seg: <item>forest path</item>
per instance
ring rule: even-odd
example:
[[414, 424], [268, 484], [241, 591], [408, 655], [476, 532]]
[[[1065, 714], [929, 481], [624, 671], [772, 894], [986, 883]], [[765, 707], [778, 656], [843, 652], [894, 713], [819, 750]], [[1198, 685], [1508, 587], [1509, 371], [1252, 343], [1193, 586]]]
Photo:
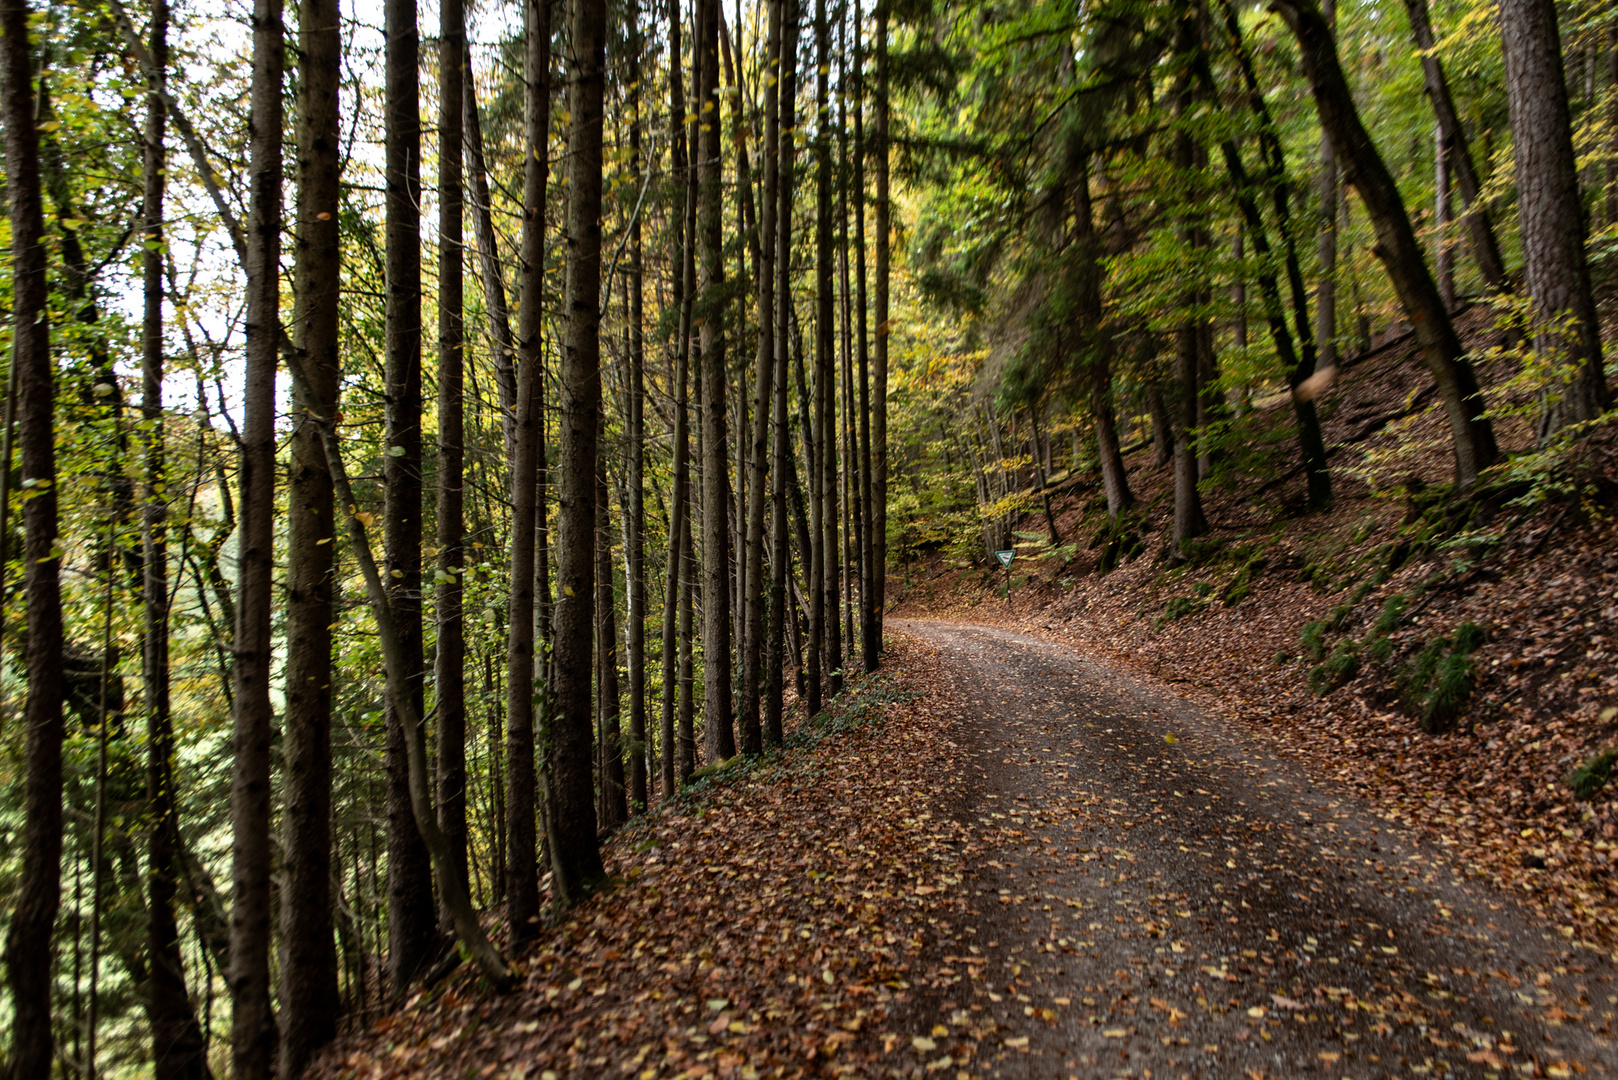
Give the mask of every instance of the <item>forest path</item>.
[[[939, 940], [941, 978], [919, 992], [911, 1027], [933, 1033], [940, 1053], [975, 1038], [973, 1075], [1019, 1077], [1618, 1076], [1610, 1040], [1615, 987], [1607, 957], [1587, 950], [1570, 954], [1548, 928], [1532, 926], [1511, 899], [1460, 878], [1444, 858], [1383, 821], [1351, 794], [1306, 772], [1188, 701], [1039, 638], [988, 626], [892, 619], [887, 626], [935, 648], [954, 686], [929, 688], [949, 699], [954, 738], [968, 753], [955, 813], [973, 837], [964, 886], [971, 914]], [[922, 1059], [933, 1057], [925, 1035], [916, 1048]]]

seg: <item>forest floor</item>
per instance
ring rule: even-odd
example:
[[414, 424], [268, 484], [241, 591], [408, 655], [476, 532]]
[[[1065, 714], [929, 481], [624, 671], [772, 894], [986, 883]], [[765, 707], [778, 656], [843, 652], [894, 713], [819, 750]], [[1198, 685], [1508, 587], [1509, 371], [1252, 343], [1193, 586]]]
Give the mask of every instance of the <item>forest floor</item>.
[[1615, 983], [1605, 954], [1576, 949], [1486, 883], [1465, 881], [1451, 859], [1335, 782], [1180, 696], [1161, 680], [1096, 662], [1061, 640], [978, 625], [895, 619], [886, 667], [852, 685], [816, 723], [801, 725], [787, 750], [721, 775], [617, 834], [605, 850], [614, 886], [563, 916], [519, 962], [518, 990], [496, 996], [464, 970], [332, 1048], [311, 1075], [341, 1080], [423, 1077], [549, 1080], [553, 1077], [1153, 1077], [1610, 1076]]

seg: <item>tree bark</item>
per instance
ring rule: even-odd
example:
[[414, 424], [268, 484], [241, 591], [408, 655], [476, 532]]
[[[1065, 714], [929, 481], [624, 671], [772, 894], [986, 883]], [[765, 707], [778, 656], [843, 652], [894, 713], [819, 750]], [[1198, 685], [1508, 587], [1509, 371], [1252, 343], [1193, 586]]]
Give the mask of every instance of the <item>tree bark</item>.
[[1560, 386], [1549, 389], [1539, 431], [1543, 440], [1569, 424], [1595, 420], [1610, 404], [1603, 368], [1600, 328], [1585, 250], [1585, 227], [1555, 5], [1549, 0], [1501, 0], [1500, 12], [1527, 284], [1537, 320], [1535, 351], [1556, 353], [1557, 363], [1571, 369]]
[[890, 270], [891, 224], [889, 148], [890, 120], [888, 38], [888, 5], [880, 2], [875, 9], [876, 31], [876, 87], [874, 121], [875, 185], [874, 225], [876, 236], [874, 295], [875, 345], [873, 352], [872, 375], [875, 399], [872, 426], [872, 487], [870, 523], [871, 538], [871, 612], [875, 650], [878, 658], [882, 647], [881, 636], [885, 608], [888, 459], [887, 402], [890, 323]]
[[1435, 243], [1434, 262], [1439, 292], [1447, 309], [1454, 310], [1456, 303], [1456, 290], [1453, 255], [1446, 236], [1451, 219], [1451, 204], [1450, 181], [1443, 128], [1439, 126], [1434, 129], [1435, 196], [1434, 205]]
[[1091, 409], [1109, 518], [1115, 521], [1135, 503], [1121, 454], [1112, 402], [1111, 371], [1112, 340], [1106, 327], [1102, 292], [1103, 272], [1100, 262], [1100, 247], [1095, 225], [1087, 163], [1081, 159], [1072, 185], [1075, 196], [1075, 258], [1077, 262], [1077, 309], [1079, 341], [1089, 354], [1088, 377]]
[[878, 602], [875, 594], [873, 557], [875, 529], [872, 482], [869, 333], [865, 222], [868, 204], [865, 176], [866, 142], [864, 135], [865, 88], [863, 36], [864, 25], [860, 0], [855, 0], [853, 22], [855, 39], [853, 52], [854, 118], [853, 180], [856, 265], [856, 345], [859, 391], [859, 494], [865, 530], [860, 558], [861, 571], [861, 660], [866, 673], [877, 670], [881, 643], [876, 613]]
[[4, 953], [13, 1010], [8, 1080], [49, 1080], [53, 1063], [52, 1012], [52, 935], [60, 900], [60, 861], [62, 842], [62, 690], [63, 638], [59, 570], [54, 424], [54, 383], [48, 310], [49, 292], [29, 30], [30, 5], [24, 0], [0, 1], [0, 118], [3, 128], [12, 260], [12, 353], [20, 414], [17, 430], [22, 475], [34, 482], [22, 507], [24, 538], [24, 589], [28, 631], [25, 648], [28, 692], [23, 714], [25, 730], [21, 867]]
[[232, 1075], [235, 1080], [271, 1080], [277, 1031], [271, 1005], [269, 952], [271, 936], [271, 769], [272, 713], [269, 684], [273, 657], [271, 625], [274, 529], [275, 381], [281, 334], [279, 316], [284, 32], [280, 0], [256, 0], [253, 19], [253, 66], [250, 113], [250, 194], [245, 266], [247, 281], [246, 347], [239, 475], [238, 589], [236, 603], [232, 788], [231, 792], [233, 876], [229, 982], [232, 999]]
[[[1316, 340], [1318, 344], [1317, 359], [1320, 367], [1334, 367], [1337, 363], [1336, 337], [1337, 333], [1336, 295], [1338, 207], [1341, 195], [1337, 161], [1330, 135], [1322, 131], [1320, 143], [1320, 233], [1318, 239], [1319, 280], [1316, 297]], [[1335, 28], [1335, 0], [1322, 0], [1322, 15], [1330, 27]]]
[[[280, 1076], [286, 1080], [299, 1078], [315, 1051], [335, 1037], [339, 1010], [337, 961], [332, 930], [332, 789], [331, 726], [333, 663], [335, 508], [330, 472], [307, 399], [295, 401], [288, 499], [285, 728], [284, 879], [281, 913], [282, 942]], [[293, 343], [314, 391], [324, 402], [339, 400], [339, 233], [341, 26], [336, 0], [303, 0], [298, 19], [301, 60], [298, 140], [299, 172], [294, 280]]]
[[500, 411], [503, 440], [507, 461], [515, 461], [518, 401], [516, 368], [517, 348], [510, 326], [507, 297], [491, 206], [485, 153], [473, 70], [469, 62], [464, 66], [463, 139], [470, 184], [475, 237], [484, 303], [490, 323], [492, 357]]
[[817, 486], [821, 501], [821, 606], [824, 616], [825, 671], [828, 693], [833, 696], [841, 692], [843, 661], [839, 601], [841, 569], [838, 517], [837, 415], [833, 262], [833, 230], [830, 87], [830, 24], [825, 0], [817, 0], [815, 17], [817, 78], [816, 85], [817, 112], [815, 142], [817, 182], [816, 219], [816, 353], [817, 453], [820, 478]]
[[[1197, 296], [1194, 286], [1181, 294], [1182, 318], [1175, 335], [1175, 394], [1172, 402], [1174, 499], [1171, 546], [1171, 559], [1184, 560], [1187, 542], [1209, 531], [1198, 489], [1197, 447], [1191, 436], [1197, 424], [1198, 398], [1198, 329], [1192, 313], [1197, 309]], [[1184, 126], [1173, 135], [1173, 164], [1185, 183], [1189, 184], [1197, 163], [1196, 144]], [[1198, 247], [1202, 232], [1196, 208], [1183, 209], [1179, 229], [1181, 243], [1192, 248]], [[1195, 101], [1189, 71], [1182, 75], [1175, 91], [1174, 109], [1183, 124]], [[1179, 48], [1182, 52], [1195, 48], [1195, 22], [1183, 15], [1178, 26]]]
[[[649, 743], [647, 726], [645, 633], [647, 592], [644, 546], [645, 516], [645, 414], [644, 272], [641, 217], [637, 212], [630, 226], [629, 316], [629, 380], [626, 423], [628, 440], [627, 459], [628, 509], [624, 524], [628, 604], [626, 613], [630, 703], [630, 812], [644, 811], [649, 804]], [[630, 7], [629, 107], [630, 117], [631, 175], [640, 187], [642, 170], [648, 167], [642, 157], [641, 66], [644, 38], [641, 32], [638, 0], [632, 0]]]
[[696, 157], [698, 180], [696, 237], [701, 278], [694, 317], [700, 329], [700, 378], [702, 405], [703, 502], [702, 529], [704, 687], [704, 744], [709, 764], [732, 757], [736, 752], [732, 719], [729, 527], [727, 521], [728, 483], [724, 317], [725, 276], [722, 237], [723, 206], [721, 125], [718, 98], [718, 0], [698, 0], [695, 51], [699, 54], [697, 91], [698, 131]]
[[142, 411], [145, 484], [142, 529], [143, 682], [147, 723], [147, 953], [149, 958], [147, 1008], [150, 1019], [155, 1080], [198, 1080], [207, 1075], [206, 1048], [187, 991], [175, 912], [177, 877], [174, 845], [177, 827], [170, 692], [165, 436], [163, 427], [164, 319], [163, 211], [166, 181], [166, 109], [162, 100], [168, 62], [169, 9], [166, 0], [153, 0], [149, 28], [149, 48], [157, 78], [150, 76], [143, 140], [142, 270], [144, 301], [142, 344]]
[[1510, 288], [1489, 211], [1481, 201], [1481, 185], [1472, 157], [1467, 137], [1453, 101], [1446, 74], [1436, 54], [1436, 44], [1431, 27], [1427, 0], [1405, 0], [1414, 39], [1421, 53], [1426, 92], [1433, 108], [1450, 169], [1454, 175], [1465, 213], [1469, 249], [1489, 292], [1508, 293]]
[[595, 475], [595, 500], [596, 518], [595, 541], [596, 612], [594, 623], [596, 633], [597, 711], [600, 734], [597, 745], [600, 757], [600, 830], [612, 832], [629, 819], [622, 748], [621, 697], [617, 671], [615, 591], [612, 552], [609, 487], [604, 456], [598, 456]]
[[600, 330], [602, 164], [607, 14], [605, 0], [576, 0], [569, 11], [570, 60], [568, 106], [571, 119], [566, 240], [570, 262], [565, 293], [566, 329], [560, 376], [557, 556], [559, 593], [554, 614], [554, 715], [552, 719], [550, 764], [552, 817], [549, 823], [553, 887], [558, 901], [567, 905], [578, 903], [606, 878], [597, 844], [591, 755], [591, 669], [594, 572], [592, 550], [596, 525], [595, 482], [598, 425], [601, 411]]
[[517, 360], [516, 450], [511, 472], [512, 513], [507, 636], [507, 836], [508, 914], [512, 945], [519, 947], [537, 934], [539, 914], [536, 819], [538, 814], [535, 737], [535, 650], [537, 478], [542, 449], [542, 324], [545, 211], [550, 118], [551, 0], [527, 0], [526, 15], [525, 79], [529, 90], [525, 104], [523, 222]]
[[[462, 126], [467, 58], [463, 0], [440, 0], [439, 68], [440, 72], [438, 211], [438, 421], [436, 525], [437, 559], [435, 578], [437, 629], [435, 656], [438, 725], [436, 778], [439, 825], [451, 847], [456, 872], [463, 884], [467, 882], [465, 643], [463, 612], [463, 503], [464, 441], [463, 388], [464, 384]], [[447, 931], [452, 925], [447, 910], [441, 921]]]
[[1274, 0], [1273, 5], [1288, 23], [1298, 41], [1304, 71], [1311, 84], [1322, 126], [1336, 146], [1347, 182], [1355, 186], [1370, 215], [1378, 238], [1377, 252], [1413, 326], [1424, 359], [1435, 378], [1452, 434], [1457, 486], [1464, 490], [1474, 486], [1480, 473], [1500, 456], [1479, 384], [1428, 269], [1397, 186], [1361, 122], [1339, 62], [1333, 36], [1311, 0]]
[[[781, 0], [768, 0], [765, 64], [771, 76], [765, 79], [764, 132], [760, 147], [762, 163], [762, 192], [759, 224], [757, 341], [753, 423], [750, 454], [752, 471], [747, 519], [747, 580], [743, 589], [747, 628], [743, 640], [742, 697], [739, 718], [743, 753], [759, 754], [767, 741], [769, 723], [760, 721], [761, 686], [779, 691], [779, 678], [772, 683], [763, 669], [766, 607], [764, 578], [765, 508], [769, 479], [770, 423], [774, 400], [776, 291], [776, 238], [779, 191], [780, 128], [779, 87], [770, 85], [770, 78], [780, 81], [781, 37]], [[772, 713], [778, 732], [781, 705], [766, 701], [763, 712]]]
[[[419, 112], [419, 35], [415, 0], [385, 0], [386, 56], [385, 146], [386, 192], [385, 248], [387, 293], [385, 356], [387, 392], [384, 441], [384, 563], [392, 610], [407, 665], [403, 687], [412, 697], [410, 712], [420, 718], [424, 713], [421, 546], [422, 524], [420, 169], [421, 127]], [[386, 705], [386, 741], [389, 920], [389, 967], [393, 994], [401, 995], [435, 948], [436, 924], [428, 853], [413, 819], [408, 764], [408, 734], [402, 729], [403, 708], [389, 696]]]
[[771, 552], [769, 654], [765, 663], [767, 683], [763, 738], [768, 747], [783, 744], [785, 636], [792, 616], [787, 595], [791, 559], [788, 540], [787, 477], [792, 461], [787, 407], [792, 231], [794, 188], [798, 19], [798, 0], [778, 0], [772, 13], [776, 21], [770, 60], [777, 74], [766, 137], [775, 166], [773, 233], [764, 239], [773, 249], [772, 375]]

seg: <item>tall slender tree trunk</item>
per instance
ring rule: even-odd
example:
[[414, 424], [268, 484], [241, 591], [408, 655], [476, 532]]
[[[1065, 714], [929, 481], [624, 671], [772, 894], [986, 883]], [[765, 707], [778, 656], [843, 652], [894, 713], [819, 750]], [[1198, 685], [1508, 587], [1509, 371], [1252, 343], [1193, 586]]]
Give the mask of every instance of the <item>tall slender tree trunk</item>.
[[[314, 1052], [335, 1036], [339, 1011], [337, 965], [332, 926], [332, 779], [331, 726], [333, 663], [335, 508], [332, 481], [308, 400], [297, 400], [292, 440], [288, 501], [285, 728], [284, 879], [281, 913], [282, 942], [280, 1076], [286, 1080], [299, 1078]], [[336, 0], [302, 0], [298, 22], [301, 65], [298, 138], [299, 174], [294, 280], [293, 345], [320, 401], [339, 400], [339, 233], [341, 26]]]
[[596, 514], [595, 545], [596, 609], [594, 625], [596, 635], [597, 711], [599, 728], [598, 749], [600, 757], [600, 830], [614, 830], [629, 819], [622, 748], [621, 697], [617, 666], [616, 608], [613, 563], [609, 487], [604, 456], [598, 455], [595, 474], [595, 504]]
[[864, 136], [865, 92], [864, 24], [860, 0], [855, 0], [853, 11], [854, 46], [853, 51], [854, 119], [853, 178], [854, 193], [856, 341], [859, 403], [859, 496], [865, 528], [860, 556], [861, 592], [861, 655], [864, 671], [874, 673], [879, 662], [880, 634], [876, 623], [873, 554], [874, 525], [872, 487], [869, 330], [867, 272], [866, 216], [869, 203], [865, 177], [867, 142]]
[[498, 396], [504, 447], [508, 461], [514, 461], [516, 454], [516, 427], [518, 407], [516, 364], [517, 348], [510, 326], [506, 290], [491, 206], [486, 159], [473, 69], [469, 60], [463, 68], [463, 140], [474, 221], [474, 230], [484, 305], [489, 320], [494, 373]]
[[[760, 714], [761, 685], [770, 681], [763, 670], [766, 608], [765, 585], [765, 504], [769, 479], [770, 423], [774, 397], [775, 353], [776, 224], [778, 211], [780, 131], [778, 94], [765, 79], [764, 130], [759, 154], [762, 160], [762, 203], [759, 221], [756, 368], [750, 455], [752, 468], [747, 519], [747, 578], [743, 591], [746, 619], [742, 663], [742, 696], [739, 719], [743, 753], [759, 754], [767, 740]], [[778, 79], [781, 39], [781, 0], [768, 0], [765, 64], [772, 77]], [[780, 706], [774, 705], [778, 725]]]
[[791, 562], [788, 539], [787, 475], [792, 462], [788, 418], [788, 352], [790, 343], [792, 219], [794, 188], [798, 19], [798, 0], [777, 0], [772, 13], [776, 21], [768, 60], [778, 77], [769, 111], [766, 138], [775, 167], [773, 235], [766, 234], [763, 242], [773, 246], [773, 351], [771, 501], [771, 561], [769, 654], [765, 664], [767, 683], [763, 726], [765, 745], [778, 746], [783, 742], [785, 636], [796, 624], [788, 596]]
[[1114, 521], [1135, 503], [1122, 458], [1112, 400], [1111, 367], [1112, 344], [1105, 323], [1102, 288], [1104, 278], [1100, 261], [1101, 249], [1095, 225], [1087, 163], [1081, 159], [1072, 187], [1075, 197], [1075, 231], [1078, 284], [1078, 315], [1081, 342], [1093, 343], [1088, 371], [1090, 402], [1109, 517]]
[[817, 459], [820, 477], [817, 487], [821, 503], [821, 606], [824, 616], [825, 672], [830, 695], [841, 692], [843, 681], [842, 641], [838, 599], [841, 586], [840, 546], [838, 524], [836, 350], [834, 301], [830, 73], [831, 30], [825, 0], [817, 0], [815, 16], [817, 73], [815, 150], [816, 158], [816, 349]]
[[541, 414], [543, 369], [541, 334], [543, 310], [544, 236], [550, 117], [551, 0], [527, 0], [526, 13], [525, 81], [529, 87], [525, 104], [523, 230], [521, 242], [517, 378], [516, 449], [511, 471], [512, 502], [507, 645], [507, 857], [508, 917], [514, 946], [532, 939], [538, 930], [539, 908], [537, 850], [538, 785], [536, 763], [535, 716], [536, 677], [535, 652], [537, 477], [542, 453], [543, 419]]
[[55, 395], [48, 310], [49, 292], [29, 25], [30, 5], [24, 0], [0, 1], [0, 122], [3, 126], [12, 263], [12, 354], [20, 415], [17, 431], [22, 475], [35, 480], [38, 493], [22, 504], [24, 539], [24, 589], [28, 631], [25, 648], [28, 694], [22, 715], [25, 727], [21, 868], [3, 954], [13, 1003], [8, 1080], [49, 1080], [54, 1057], [52, 1011], [52, 939], [60, 898], [60, 862], [62, 843], [62, 692], [63, 638], [59, 572], [54, 424]]
[[[849, 251], [849, 128], [847, 119], [848, 93], [838, 94], [837, 206], [836, 215], [839, 285], [839, 311], [844, 439], [843, 494], [844, 510], [844, 598], [846, 613], [845, 648], [851, 661], [857, 648], [856, 587], [862, 583], [866, 528], [859, 494], [857, 417], [853, 359], [854, 316]], [[838, 87], [848, 87], [848, 21], [852, 11], [845, 3], [838, 10]]]
[[[419, 41], [415, 0], [385, 0], [386, 76], [385, 129], [386, 193], [385, 252], [387, 281], [386, 356], [384, 562], [390, 602], [406, 665], [404, 688], [412, 697], [410, 712], [419, 717], [424, 713], [423, 648], [421, 624], [422, 446], [421, 329]], [[414, 819], [410, 796], [407, 741], [401, 718], [406, 712], [389, 697], [386, 712], [386, 739], [390, 977], [394, 994], [401, 995], [435, 948], [436, 927], [429, 856]]]
[[1451, 215], [1450, 175], [1443, 128], [1435, 125], [1434, 152], [1435, 196], [1434, 205], [1435, 243], [1434, 262], [1439, 291], [1447, 309], [1454, 310], [1456, 303], [1456, 289], [1453, 254], [1447, 236]]
[[1442, 141], [1446, 149], [1447, 163], [1454, 175], [1464, 208], [1469, 250], [1488, 291], [1498, 293], [1510, 292], [1499, 246], [1488, 209], [1481, 200], [1481, 185], [1464, 128], [1455, 107], [1445, 72], [1437, 55], [1427, 0], [1404, 0], [1416, 45], [1420, 49], [1427, 96], [1432, 105]]
[[[467, 850], [465, 652], [462, 574], [464, 569], [463, 480], [464, 467], [463, 176], [462, 170], [464, 75], [467, 58], [463, 0], [440, 0], [440, 76], [438, 209], [438, 425], [436, 539], [438, 548], [436, 574], [437, 641], [434, 655], [438, 719], [436, 797], [439, 825], [451, 846], [456, 872], [463, 884], [468, 882]], [[447, 932], [454, 932], [447, 909], [441, 920]]]
[[1565, 328], [1536, 327], [1536, 351], [1557, 353], [1557, 362], [1571, 369], [1561, 385], [1548, 389], [1540, 429], [1542, 439], [1570, 424], [1596, 419], [1610, 404], [1603, 367], [1600, 329], [1585, 251], [1585, 227], [1555, 4], [1550, 0], [1501, 0], [1500, 12], [1527, 284], [1537, 321], [1572, 320]]
[[274, 523], [275, 385], [281, 330], [279, 318], [284, 33], [280, 0], [256, 0], [253, 21], [253, 63], [250, 124], [250, 185], [246, 269], [247, 284], [246, 345], [238, 504], [238, 588], [236, 602], [232, 789], [232, 900], [229, 983], [232, 997], [232, 1075], [235, 1080], [268, 1080], [273, 1075], [276, 1029], [271, 1002], [269, 951], [271, 936], [271, 766], [272, 714], [270, 695]]
[[876, 8], [876, 88], [874, 117], [875, 191], [874, 224], [876, 235], [874, 294], [875, 347], [873, 351], [872, 378], [875, 398], [872, 426], [872, 486], [870, 522], [871, 540], [871, 612], [874, 653], [879, 657], [885, 604], [888, 459], [887, 402], [890, 323], [890, 271], [891, 223], [889, 148], [890, 121], [888, 39], [888, 4], [879, 2]]
[[725, 280], [722, 239], [723, 206], [721, 125], [718, 97], [718, 0], [699, 0], [694, 50], [698, 53], [697, 111], [700, 118], [696, 148], [696, 165], [698, 177], [696, 237], [701, 278], [696, 302], [700, 339], [702, 418], [703, 545], [704, 743], [710, 764], [735, 755], [731, 685], [730, 536], [727, 519], [728, 483], [724, 317]]
[[163, 99], [168, 61], [169, 9], [166, 0], [153, 0], [148, 45], [152, 62], [143, 141], [142, 271], [144, 300], [142, 347], [142, 407], [145, 484], [142, 521], [143, 611], [143, 674], [147, 729], [147, 776], [148, 828], [147, 905], [148, 1002], [155, 1080], [199, 1080], [207, 1074], [206, 1048], [188, 996], [175, 913], [177, 874], [174, 851], [177, 828], [170, 693], [165, 437], [163, 425], [164, 315], [163, 215], [166, 173], [166, 110]]
[[1377, 251], [1414, 329], [1425, 362], [1434, 376], [1452, 433], [1457, 485], [1464, 490], [1474, 485], [1480, 473], [1496, 461], [1499, 453], [1479, 384], [1426, 263], [1398, 188], [1360, 119], [1339, 62], [1333, 35], [1310, 0], [1274, 0], [1299, 43], [1303, 69], [1311, 84], [1322, 126], [1334, 143], [1347, 181], [1358, 189], [1379, 240]]
[[[1176, 560], [1185, 558], [1187, 542], [1209, 531], [1198, 489], [1197, 446], [1191, 435], [1197, 424], [1198, 396], [1198, 332], [1194, 314], [1198, 298], [1194, 285], [1182, 294], [1182, 318], [1175, 335], [1175, 394], [1172, 402], [1174, 499], [1171, 557]], [[1197, 147], [1189, 131], [1183, 127], [1173, 135], [1174, 166], [1181, 175], [1181, 182], [1189, 184], [1197, 163]], [[1175, 90], [1174, 110], [1184, 124], [1196, 101], [1189, 72]], [[1179, 228], [1181, 243], [1191, 248], [1197, 247], [1202, 228], [1194, 210], [1187, 210]], [[1195, 20], [1183, 14], [1178, 25], [1179, 49], [1185, 53], [1195, 47]]]
[[605, 875], [597, 845], [591, 751], [591, 671], [597, 436], [601, 408], [600, 329], [602, 168], [607, 15], [605, 0], [575, 0], [569, 11], [570, 61], [567, 102], [571, 119], [566, 238], [570, 263], [565, 294], [566, 328], [560, 381], [557, 555], [559, 592], [554, 613], [554, 672], [555, 714], [552, 721], [550, 769], [553, 812], [550, 828], [552, 875], [557, 897], [563, 904], [575, 904], [600, 884]]
[[[1319, 276], [1316, 298], [1316, 338], [1318, 345], [1317, 359], [1321, 368], [1336, 366], [1337, 361], [1336, 337], [1337, 333], [1336, 296], [1338, 204], [1341, 197], [1337, 160], [1329, 134], [1322, 131], [1320, 145], [1320, 210], [1318, 246]], [[1322, 0], [1322, 17], [1335, 29], [1335, 0]]]
[[[680, 314], [674, 377], [673, 485], [664, 630], [664, 719], [666, 752], [664, 797], [672, 795], [674, 783], [684, 784], [695, 767], [692, 688], [692, 579], [689, 401], [689, 365], [695, 286], [696, 170], [689, 154], [695, 150], [698, 118], [693, 116], [687, 122], [684, 86], [680, 71], [680, 12], [677, 0], [669, 0], [671, 158], [676, 178], [682, 182], [678, 249], [673, 289]], [[701, 62], [700, 50], [694, 50], [693, 81]]]
[[[644, 547], [645, 513], [645, 412], [644, 272], [641, 216], [636, 214], [631, 224], [629, 287], [629, 384], [627, 398], [627, 461], [628, 511], [625, 517], [628, 670], [630, 686], [630, 812], [644, 811], [649, 804], [649, 742], [647, 725], [645, 636], [647, 589]], [[641, 55], [644, 49], [638, 0], [630, 3], [629, 111], [630, 117], [631, 174], [639, 187], [642, 170], [648, 167], [642, 156]]]

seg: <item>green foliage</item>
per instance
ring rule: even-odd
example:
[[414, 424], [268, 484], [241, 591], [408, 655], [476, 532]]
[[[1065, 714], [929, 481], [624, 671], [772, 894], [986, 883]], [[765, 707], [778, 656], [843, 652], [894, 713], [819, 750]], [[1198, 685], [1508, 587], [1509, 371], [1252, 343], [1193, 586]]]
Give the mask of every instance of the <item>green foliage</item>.
[[1358, 673], [1360, 666], [1360, 647], [1350, 639], [1339, 643], [1325, 662], [1311, 670], [1308, 677], [1309, 689], [1318, 696], [1323, 696], [1341, 686]]
[[1300, 629], [1299, 642], [1304, 656], [1313, 661], [1318, 662], [1324, 659], [1326, 652], [1325, 636], [1329, 628], [1327, 620], [1319, 620], [1307, 623]]
[[1615, 763], [1618, 763], [1618, 749], [1608, 749], [1589, 758], [1574, 769], [1566, 776], [1565, 783], [1580, 800], [1590, 800], [1609, 783]]
[[1196, 597], [1186, 596], [1178, 596], [1170, 598], [1166, 604], [1162, 615], [1153, 621], [1153, 631], [1160, 630], [1162, 626], [1200, 610], [1205, 606], [1205, 602]]
[[1395, 593], [1384, 601], [1382, 608], [1372, 626], [1373, 636], [1386, 637], [1402, 625], [1404, 614], [1408, 607], [1408, 601], [1402, 593]]
[[1440, 636], [1432, 639], [1403, 667], [1398, 682], [1405, 713], [1418, 719], [1424, 732], [1438, 733], [1449, 730], [1463, 714], [1475, 687], [1475, 667], [1471, 654], [1487, 639], [1483, 628], [1471, 621], [1458, 626], [1453, 636]]

